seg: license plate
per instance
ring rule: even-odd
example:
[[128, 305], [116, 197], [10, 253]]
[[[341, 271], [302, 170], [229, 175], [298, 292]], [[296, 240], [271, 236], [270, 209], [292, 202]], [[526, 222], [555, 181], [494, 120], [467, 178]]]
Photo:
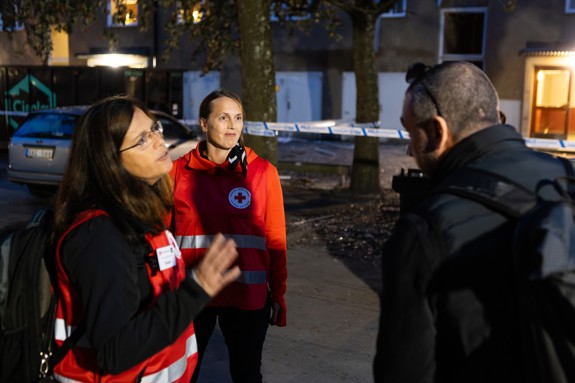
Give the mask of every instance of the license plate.
[[53, 157], [54, 149], [52, 148], [27, 148], [26, 151], [26, 157], [33, 158], [37, 158], [52, 159]]

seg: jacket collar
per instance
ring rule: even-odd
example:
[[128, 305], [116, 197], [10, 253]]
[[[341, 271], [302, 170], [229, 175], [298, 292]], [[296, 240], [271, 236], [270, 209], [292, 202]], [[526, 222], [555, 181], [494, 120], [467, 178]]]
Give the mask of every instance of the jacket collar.
[[[206, 156], [202, 155], [202, 148], [206, 146], [206, 141], [200, 141], [193, 150], [186, 154], [184, 157], [186, 159], [188, 168], [203, 171], [216, 171], [216, 169], [220, 169], [227, 172], [231, 172], [228, 169], [229, 161], [227, 160], [221, 164], [217, 164], [213, 162], [206, 158]], [[247, 159], [248, 163], [251, 163], [257, 156], [255, 152], [251, 148], [244, 146], [246, 151]], [[237, 166], [233, 172], [242, 173], [241, 167]]]
[[456, 170], [476, 161], [488, 155], [512, 148], [523, 147], [527, 147], [523, 138], [511, 125], [495, 125], [479, 131], [471, 135], [458, 143], [440, 159], [436, 170], [430, 179], [431, 186], [436, 186], [452, 173]]

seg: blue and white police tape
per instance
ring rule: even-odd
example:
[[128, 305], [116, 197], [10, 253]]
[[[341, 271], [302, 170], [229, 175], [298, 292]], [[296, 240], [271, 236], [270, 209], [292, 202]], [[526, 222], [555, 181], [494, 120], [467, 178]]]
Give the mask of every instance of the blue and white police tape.
[[[314, 122], [299, 122], [295, 123], [283, 122], [266, 122], [244, 121], [244, 132], [247, 134], [263, 136], [276, 136], [278, 131], [297, 133], [313, 133], [333, 135], [345, 135], [388, 138], [408, 139], [409, 135], [405, 130], [387, 129], [379, 129], [379, 122], [363, 123], [348, 122], [333, 120], [326, 120]], [[185, 120], [179, 120], [185, 124], [190, 126], [199, 124], [197, 120]]]
[[[380, 122], [372, 123], [358, 123], [329, 120], [327, 121], [296, 123], [256, 122], [246, 121], [243, 127], [248, 134], [268, 136], [274, 136], [280, 131], [327, 134], [336, 135], [347, 135], [386, 138], [393, 138], [403, 140], [409, 140], [409, 133], [401, 129], [378, 128]], [[575, 141], [552, 139], [523, 137], [527, 146], [534, 149], [561, 152], [575, 152]]]
[[569, 152], [574, 151], [575, 153], [575, 141], [559, 140], [555, 139], [533, 138], [528, 137], [524, 137], [525, 142], [528, 147], [540, 149], [544, 150], [563, 151]]
[[[252, 135], [267, 136], [272, 137], [277, 135], [279, 131], [298, 133], [313, 133], [333, 135], [363, 136], [367, 137], [390, 138], [405, 140], [409, 140], [409, 133], [402, 129], [398, 129], [380, 128], [380, 122], [362, 123], [358, 123], [340, 120], [323, 120], [325, 121], [302, 122], [293, 123], [291, 122], [266, 122], [244, 121], [244, 132]], [[527, 146], [534, 149], [562, 152], [575, 152], [575, 141], [539, 138], [524, 137]], [[0, 111], [0, 115], [25, 117], [27, 112]], [[193, 126], [199, 124], [198, 120], [182, 119], [179, 121], [188, 126]]]
[[295, 123], [261, 122], [245, 121], [244, 128], [247, 134], [270, 136], [274, 136], [279, 131], [298, 133], [313, 133], [333, 135], [343, 135], [360, 136], [384, 138], [389, 138], [408, 139], [409, 135], [405, 130], [389, 129], [378, 129], [379, 122], [371, 123], [360, 123], [346, 122], [330, 120], [324, 121]]

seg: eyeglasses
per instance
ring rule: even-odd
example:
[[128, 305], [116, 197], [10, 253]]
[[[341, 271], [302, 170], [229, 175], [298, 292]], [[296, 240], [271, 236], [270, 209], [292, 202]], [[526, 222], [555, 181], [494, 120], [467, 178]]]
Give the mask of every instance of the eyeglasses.
[[138, 147], [140, 150], [144, 150], [148, 148], [151, 144], [153, 139], [151, 135], [156, 134], [159, 138], [163, 138], [163, 127], [160, 121], [156, 121], [152, 126], [150, 130], [141, 135], [137, 143], [124, 149], [119, 149], [119, 153]]
[[413, 84], [417, 82], [421, 85], [426, 94], [431, 100], [435, 107], [437, 111], [437, 116], [442, 116], [442, 114], [437, 101], [433, 94], [427, 86], [423, 80], [425, 73], [433, 67], [427, 65], [420, 62], [415, 63], [410, 65], [406, 73], [406, 83]]

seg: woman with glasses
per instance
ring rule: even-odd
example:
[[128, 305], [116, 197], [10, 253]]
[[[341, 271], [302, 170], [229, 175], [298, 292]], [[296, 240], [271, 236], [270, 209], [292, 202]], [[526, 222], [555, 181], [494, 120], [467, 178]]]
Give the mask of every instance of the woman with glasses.
[[[285, 222], [282, 191], [277, 169], [242, 143], [244, 111], [239, 97], [227, 90], [218, 90], [209, 94], [201, 103], [199, 113], [201, 128], [206, 138], [194, 150], [177, 160], [172, 171], [174, 182], [174, 213], [172, 219], [172, 226], [187, 266], [192, 268], [203, 259], [205, 253], [215, 234], [221, 232], [238, 242], [238, 264], [241, 270], [241, 276], [216, 296], [194, 322], [198, 343], [199, 363], [217, 322], [225, 339], [228, 350], [231, 377], [234, 382], [262, 382], [262, 376], [260, 371], [263, 345], [268, 325], [286, 326], [286, 311], [285, 298], [287, 274], [286, 261], [287, 256]], [[194, 374], [194, 382], [198, 376], [199, 367]]]
[[191, 378], [197, 359], [193, 320], [209, 300], [239, 275], [239, 270], [230, 266], [237, 255], [234, 242], [217, 236], [202, 261], [188, 276], [173, 236], [164, 226], [165, 215], [173, 206], [171, 182], [167, 176], [172, 166], [162, 135], [162, 127], [140, 102], [126, 97], [111, 97], [96, 103], [82, 116], [75, 130], [68, 167], [56, 197], [54, 233], [56, 248], [55, 265], [57, 276], [58, 307], [56, 315], [55, 338], [58, 346], [72, 343], [71, 348], [53, 370], [56, 380], [70, 382], [184, 382]]

